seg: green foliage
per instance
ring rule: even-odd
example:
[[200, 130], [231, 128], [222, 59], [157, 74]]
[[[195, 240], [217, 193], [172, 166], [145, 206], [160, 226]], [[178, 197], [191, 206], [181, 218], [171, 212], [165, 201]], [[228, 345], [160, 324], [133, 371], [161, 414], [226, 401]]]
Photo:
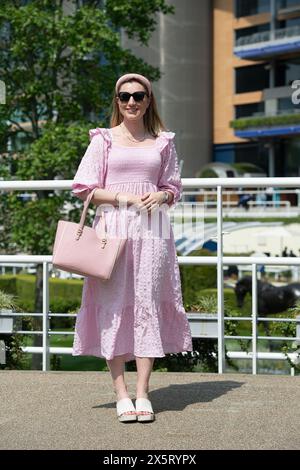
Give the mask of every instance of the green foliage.
[[251, 163], [245, 162], [243, 163], [232, 163], [231, 165], [238, 171], [240, 175], [243, 175], [245, 173], [256, 173], [260, 172], [263, 173], [264, 171], [264, 170], [256, 165], [255, 165]]
[[[288, 363], [298, 372], [300, 372], [300, 342], [298, 341], [290, 342], [292, 341], [283, 341], [281, 345], [280, 349], [285, 355]], [[291, 337], [296, 337], [297, 331], [296, 327], [296, 323], [292, 322], [270, 322], [269, 325], [270, 332], [272, 336]], [[297, 300], [295, 307], [289, 308], [286, 312], [276, 315], [276, 317], [288, 318], [292, 318], [294, 319], [300, 315], [300, 302]], [[289, 357], [289, 353], [298, 353], [298, 360], [294, 364]]]
[[[18, 335], [13, 333], [14, 334], [0, 334], [0, 340], [3, 340], [5, 344], [6, 356], [6, 364], [0, 364], [0, 369], [23, 369], [25, 364], [25, 356], [21, 348], [23, 337], [22, 335]], [[19, 311], [19, 307], [17, 305], [15, 301], [15, 297], [11, 294], [6, 293], [0, 289], [0, 310], [2, 309], [15, 311]], [[18, 326], [20, 322], [15, 320], [15, 324]]]
[[21, 348], [23, 339], [23, 335], [11, 334], [12, 335], [4, 334], [0, 334], [0, 340], [4, 340], [5, 344], [6, 354], [6, 364], [0, 364], [0, 369], [5, 370], [22, 370], [26, 368], [26, 356], [23, 352]]
[[[217, 343], [214, 339], [203, 339], [193, 338], [193, 351], [184, 353], [173, 354], [167, 355], [163, 358], [156, 358], [153, 370], [173, 372], [194, 372], [196, 367], [201, 367], [202, 372], [217, 372]], [[213, 354], [216, 354], [215, 358]]]
[[[138, 58], [128, 49], [123, 49], [121, 45], [119, 29], [123, 28], [130, 37], [137, 37], [142, 44], [146, 44], [157, 22], [157, 13], [161, 12], [165, 14], [174, 13], [174, 7], [166, 5], [165, 0], [157, 0], [126, 2], [115, 0], [106, 1], [104, 8], [99, 2], [89, 1], [79, 8], [75, 0], [68, 1], [68, 10], [64, 10], [63, 3], [50, 0], [32, 0], [26, 4], [18, 0], [2, 2], [0, 14], [0, 28], [4, 32], [1, 38], [3, 51], [0, 57], [0, 75], [7, 87], [6, 107], [1, 107], [2, 132], [16, 132], [4, 125], [5, 122], [14, 123], [18, 131], [24, 131], [30, 141], [40, 136], [39, 120], [43, 119], [47, 122], [67, 123], [76, 120], [85, 120], [88, 113], [93, 112], [97, 116], [108, 110], [117, 76], [132, 70], [146, 74], [152, 80], [157, 80], [160, 76], [159, 70]], [[24, 128], [19, 123], [23, 121], [30, 121], [33, 129]]]
[[[10, 217], [10, 229], [0, 233], [0, 249], [15, 252], [8, 247], [13, 246], [30, 254], [51, 254], [58, 220], [62, 218], [69, 220], [78, 220], [82, 203], [78, 201], [77, 205], [66, 213], [65, 207], [67, 203], [74, 202], [70, 191], [56, 191], [47, 190], [38, 192], [34, 200], [25, 201], [20, 199], [17, 192], [10, 193], [3, 197], [9, 213], [14, 215]], [[88, 142], [88, 129], [93, 125], [89, 123], [73, 123], [67, 126], [50, 123], [44, 127], [42, 136], [31, 145], [20, 157], [15, 169], [15, 174], [11, 176], [16, 180], [70, 179], [75, 173]], [[7, 248], [7, 236], [3, 239], [1, 233], [10, 233], [10, 244]], [[87, 223], [91, 223], [90, 215], [87, 216]]]
[[10, 294], [3, 292], [5, 291], [0, 290], [0, 308], [3, 309], [8, 309], [10, 310], [16, 308], [16, 305], [14, 300], [14, 296]]
[[[209, 266], [200, 265], [202, 266], [193, 265], [191, 266], [180, 266], [181, 283], [182, 289], [183, 298], [185, 303], [190, 304], [197, 302], [198, 298], [198, 294], [200, 290], [207, 288], [215, 288], [217, 284], [217, 272], [215, 266]], [[190, 255], [195, 256], [211, 256], [211, 252], [204, 249], [196, 250]]]
[[[64, 11], [62, 3], [48, 0], [33, 0], [25, 4], [17, 0], [13, 2], [1, 2], [0, 21], [2, 53], [0, 57], [0, 76], [6, 85], [7, 97], [5, 106], [0, 107], [0, 122], [9, 124], [1, 127], [0, 143], [5, 143], [9, 136], [14, 143], [18, 134], [25, 135], [27, 144], [21, 152], [14, 150], [4, 158], [5, 164], [0, 166], [0, 178], [16, 180], [33, 180], [72, 179], [88, 143], [88, 128], [107, 125], [110, 114], [110, 106], [115, 82], [119, 75], [132, 70], [145, 74], [154, 81], [161, 77], [159, 70], [139, 59], [127, 49], [122, 49], [118, 27], [123, 29], [145, 43], [157, 20], [157, 12], [172, 13], [174, 8], [166, 5], [164, 0], [125, 2], [114, 0], [105, 3], [90, 1], [78, 8], [76, 0], [68, 2], [68, 12]], [[51, 254], [57, 223], [63, 212], [65, 203], [75, 202], [69, 191], [38, 191], [35, 200], [23, 202], [15, 191], [1, 198], [0, 209], [5, 215], [4, 229], [0, 234], [0, 251], [15, 253], [21, 250], [31, 254]], [[75, 207], [65, 216], [69, 220], [78, 220], [79, 212]]]
[[278, 125], [300, 124], [300, 114], [291, 114], [289, 115], [268, 116], [260, 117], [241, 118], [230, 121], [230, 127], [237, 130], [241, 130], [249, 128], [260, 127], [270, 127]]
[[164, 0], [147, 0], [147, 2], [137, 1], [107, 0], [106, 3], [106, 9], [110, 18], [115, 26], [125, 28], [128, 35], [128, 37], [137, 39], [143, 44], [147, 45], [152, 32], [154, 31], [157, 22], [157, 18], [156, 14], [159, 12], [166, 14], [175, 14], [175, 7], [171, 5], [166, 5]]
[[218, 178], [218, 175], [214, 169], [210, 168], [207, 168], [201, 171], [198, 171], [195, 175], [195, 177], [204, 178]]
[[[160, 358], [155, 358], [153, 369], [154, 371], [167, 372], [193, 372], [200, 364], [202, 372], [217, 372], [217, 360], [213, 355], [213, 353], [217, 354], [217, 344], [215, 340], [207, 339], [197, 339], [193, 338], [193, 351], [189, 352], [172, 354], [168, 354], [164, 357]], [[131, 361], [126, 364], [126, 371], [136, 371], [136, 361]]]
[[[83, 280], [69, 280], [50, 278], [49, 281], [49, 293], [50, 311], [55, 313], [71, 313], [79, 307], [81, 300]], [[2, 275], [0, 278], [0, 289], [15, 296], [18, 300], [19, 308], [23, 311], [28, 312], [32, 312], [34, 308], [34, 299], [35, 277], [32, 275]]]

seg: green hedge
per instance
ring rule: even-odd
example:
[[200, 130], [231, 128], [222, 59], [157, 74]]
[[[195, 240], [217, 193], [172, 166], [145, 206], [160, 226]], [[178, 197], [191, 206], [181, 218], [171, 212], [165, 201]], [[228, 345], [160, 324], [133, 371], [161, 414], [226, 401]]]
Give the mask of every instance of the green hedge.
[[300, 113], [298, 114], [283, 115], [273, 116], [253, 117], [245, 118], [241, 118], [230, 121], [230, 127], [234, 129], [239, 130], [250, 128], [263, 127], [270, 127], [278, 125], [282, 125], [299, 124], [300, 122]]
[[[183, 300], [185, 304], [191, 304], [196, 302], [199, 291], [208, 288], [217, 288], [217, 273], [216, 266], [208, 265], [201, 265], [199, 266], [195, 265], [187, 266], [181, 265], [180, 269], [182, 290]], [[214, 256], [210, 251], [203, 249], [193, 251], [190, 256]]]
[[[80, 305], [82, 292], [83, 282], [82, 280], [78, 280], [51, 278], [49, 280], [49, 292], [50, 312], [65, 313], [75, 310]], [[34, 312], [35, 288], [35, 275], [27, 275], [0, 275], [0, 289], [5, 292], [14, 295], [20, 308], [28, 312]]]

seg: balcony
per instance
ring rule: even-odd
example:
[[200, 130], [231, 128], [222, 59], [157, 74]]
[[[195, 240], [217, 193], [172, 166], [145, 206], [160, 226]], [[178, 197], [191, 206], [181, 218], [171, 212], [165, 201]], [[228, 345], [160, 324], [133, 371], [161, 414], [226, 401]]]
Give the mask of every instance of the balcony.
[[255, 113], [253, 116], [245, 118], [236, 119], [230, 122], [230, 126], [234, 129], [235, 136], [242, 138], [265, 138], [279, 136], [283, 136], [300, 135], [300, 111], [297, 109], [287, 111], [278, 111], [274, 114]]
[[280, 6], [277, 13], [277, 19], [279, 20], [283, 20], [292, 19], [299, 16], [300, 10], [300, 2], [295, 2], [297, 3], [291, 2], [293, 3], [287, 6]]
[[264, 58], [300, 51], [300, 26], [298, 25], [282, 29], [278, 29], [273, 32], [269, 31], [262, 32], [239, 38], [236, 42], [234, 49], [234, 54], [242, 59], [260, 60]]

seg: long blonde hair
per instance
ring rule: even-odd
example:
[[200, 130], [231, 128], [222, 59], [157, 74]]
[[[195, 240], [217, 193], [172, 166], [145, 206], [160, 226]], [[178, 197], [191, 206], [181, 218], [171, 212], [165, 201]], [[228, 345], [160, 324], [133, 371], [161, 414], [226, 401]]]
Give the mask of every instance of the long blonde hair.
[[[163, 123], [159, 115], [156, 102], [155, 97], [152, 90], [150, 103], [143, 117], [144, 124], [145, 128], [153, 137], [157, 137], [161, 131], [167, 131], [166, 127]], [[119, 110], [119, 107], [115, 98], [116, 98], [115, 90], [114, 89], [112, 100], [111, 107], [110, 128], [120, 125], [119, 124], [123, 121], [123, 117]], [[127, 80], [127, 82], [137, 81], [143, 86], [146, 92], [147, 92], [142, 82], [136, 78]]]

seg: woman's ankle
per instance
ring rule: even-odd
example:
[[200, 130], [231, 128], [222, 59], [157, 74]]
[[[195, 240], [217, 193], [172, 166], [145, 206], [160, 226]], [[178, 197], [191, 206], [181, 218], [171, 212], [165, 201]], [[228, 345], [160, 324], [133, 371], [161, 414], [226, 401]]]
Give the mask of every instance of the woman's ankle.
[[141, 386], [136, 388], [136, 398], [148, 398], [149, 388], [149, 386]]
[[114, 387], [114, 393], [116, 394], [117, 400], [118, 401], [123, 398], [125, 398], [129, 397], [128, 390], [127, 391], [127, 386], [123, 386], [125, 387], [118, 388]]

